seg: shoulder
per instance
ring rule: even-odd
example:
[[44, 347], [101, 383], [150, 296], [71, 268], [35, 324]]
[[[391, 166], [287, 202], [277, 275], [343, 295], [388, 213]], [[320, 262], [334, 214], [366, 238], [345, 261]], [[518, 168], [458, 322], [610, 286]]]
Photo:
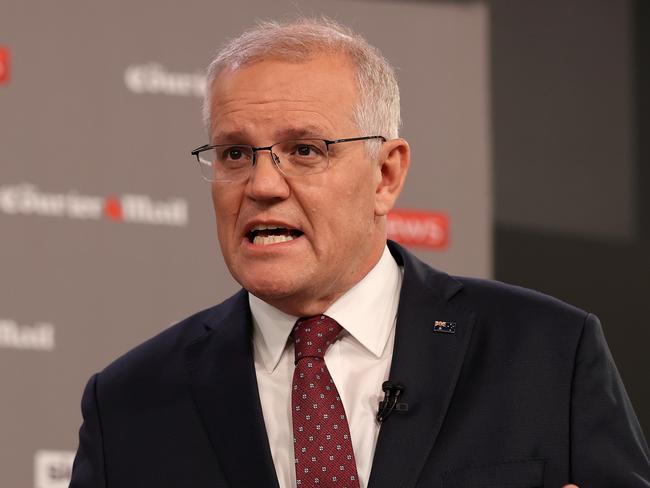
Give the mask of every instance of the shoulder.
[[583, 321], [588, 312], [547, 294], [519, 286], [493, 280], [465, 277], [452, 277], [463, 285], [456, 300], [469, 304], [483, 312], [503, 316], [511, 315], [520, 316], [532, 316], [542, 318], [561, 318]]
[[586, 311], [544, 293], [526, 288], [497, 281], [470, 277], [452, 276], [437, 270], [419, 260], [412, 254], [394, 243], [389, 243], [397, 262], [404, 267], [403, 292], [426, 297], [432, 302], [446, 303], [450, 311], [457, 310], [474, 317], [474, 331], [481, 340], [496, 340], [513, 346], [526, 343], [532, 346], [544, 343], [549, 346], [563, 343], [570, 347], [578, 342], [585, 326], [593, 316]]
[[408, 293], [414, 293], [418, 290], [426, 289], [426, 293], [434, 300], [448, 301], [453, 306], [475, 311], [477, 315], [502, 318], [555, 319], [560, 318], [580, 322], [586, 320], [587, 312], [556, 298], [541, 292], [493, 280], [460, 276], [453, 276], [433, 268], [394, 242], [389, 241], [389, 247], [399, 265], [404, 267], [404, 285]]
[[490, 280], [461, 277], [457, 277], [462, 287], [452, 301], [456, 305], [472, 311], [474, 315], [474, 340], [485, 350], [499, 351], [505, 356], [520, 355], [530, 362], [535, 358], [541, 362], [552, 360], [558, 364], [569, 364], [573, 362], [586, 327], [598, 322], [596, 317], [586, 311], [546, 294], [525, 288]]
[[247, 302], [247, 294], [242, 290], [220, 304], [198, 312], [171, 326], [155, 336], [138, 345], [113, 361], [99, 373], [98, 380], [105, 384], [116, 382], [120, 383], [128, 379], [135, 381], [148, 379], [153, 375], [164, 375], [180, 369], [184, 362], [184, 354], [185, 348], [222, 324], [225, 318], [234, 313], [245, 313]]

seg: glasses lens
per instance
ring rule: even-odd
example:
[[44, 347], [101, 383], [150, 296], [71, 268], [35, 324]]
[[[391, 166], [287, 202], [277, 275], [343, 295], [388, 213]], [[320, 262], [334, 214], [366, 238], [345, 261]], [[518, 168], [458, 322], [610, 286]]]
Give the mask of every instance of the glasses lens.
[[199, 163], [202, 175], [207, 181], [235, 181], [246, 179], [250, 174], [252, 166], [253, 151], [250, 146], [234, 145], [220, 145], [213, 148], [201, 152], [198, 156]]
[[328, 149], [326, 144], [323, 140], [313, 139], [298, 139], [278, 143], [273, 146], [273, 151], [279, 159], [279, 167], [284, 174], [291, 176], [298, 176], [317, 173], [325, 171], [328, 166]]

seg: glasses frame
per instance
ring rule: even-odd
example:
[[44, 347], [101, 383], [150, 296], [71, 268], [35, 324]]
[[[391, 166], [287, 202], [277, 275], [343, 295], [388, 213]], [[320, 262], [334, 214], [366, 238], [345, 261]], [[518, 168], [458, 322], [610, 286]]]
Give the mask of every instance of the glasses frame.
[[[341, 143], [358, 141], [376, 139], [381, 139], [382, 143], [388, 140], [383, 136], [375, 135], [373, 136], [364, 136], [358, 137], [333, 139], [305, 138], [289, 139], [285, 141], [281, 141], [265, 147], [257, 147], [246, 144], [205, 144], [191, 151], [191, 155], [196, 157], [200, 168], [202, 164], [200, 157], [200, 153], [220, 147], [233, 145], [238, 146], [250, 147], [253, 154], [251, 164], [251, 168], [255, 166], [257, 153], [260, 151], [269, 151], [272, 156], [273, 163], [282, 174], [287, 176], [282, 170], [279, 165], [281, 162], [278, 157], [273, 151], [273, 147], [288, 141], [316, 140], [323, 141], [327, 147], [328, 165], [323, 172], [329, 168], [329, 146]], [[210, 182], [216, 182], [206, 178], [201, 170], [202, 178]], [[229, 182], [234, 180], [215, 180], [221, 182]], [[308, 173], [311, 174], [319, 174], [317, 173]]]

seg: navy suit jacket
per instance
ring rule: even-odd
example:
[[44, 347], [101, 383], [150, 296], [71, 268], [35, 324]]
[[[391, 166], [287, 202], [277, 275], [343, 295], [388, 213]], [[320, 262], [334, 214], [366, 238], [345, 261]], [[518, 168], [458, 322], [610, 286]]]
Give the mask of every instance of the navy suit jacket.
[[[650, 465], [648, 447], [613, 362], [596, 317], [550, 297], [524, 289], [484, 280], [451, 277], [430, 268], [393, 242], [388, 245], [404, 271], [390, 379], [405, 384], [403, 399], [409, 411], [393, 413], [380, 428], [369, 484], [371, 488], [459, 487], [559, 488], [571, 480], [583, 488], [650, 487]], [[241, 291], [221, 304], [196, 314], [131, 351], [91, 378], [82, 397], [83, 422], [70, 488], [184, 487], [199, 488], [278, 488], [262, 414], [253, 362], [251, 317], [246, 291]], [[455, 333], [434, 332], [434, 321], [455, 322]]]

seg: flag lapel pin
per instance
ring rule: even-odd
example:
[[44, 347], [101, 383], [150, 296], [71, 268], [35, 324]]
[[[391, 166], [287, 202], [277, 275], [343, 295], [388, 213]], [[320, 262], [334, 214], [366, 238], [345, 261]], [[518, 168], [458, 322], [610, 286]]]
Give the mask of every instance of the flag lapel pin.
[[433, 325], [433, 332], [442, 333], [447, 333], [451, 334], [455, 333], [456, 327], [456, 322], [446, 321], [442, 321], [436, 320]]

